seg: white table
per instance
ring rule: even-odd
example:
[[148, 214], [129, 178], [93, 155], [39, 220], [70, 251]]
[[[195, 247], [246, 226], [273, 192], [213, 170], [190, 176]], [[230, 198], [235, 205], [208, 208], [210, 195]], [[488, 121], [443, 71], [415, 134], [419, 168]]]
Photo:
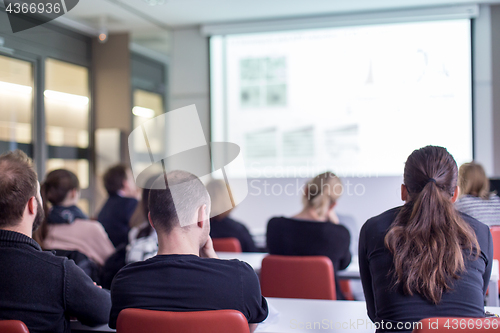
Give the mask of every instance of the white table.
[[[300, 299], [267, 298], [270, 310], [268, 318], [257, 327], [257, 332], [272, 332], [276, 333], [287, 332], [320, 332], [347, 331], [361, 333], [372, 333], [376, 330], [367, 315], [366, 306], [365, 302], [353, 301], [306, 300]], [[72, 331], [115, 332], [106, 325], [92, 328], [85, 326], [78, 322], [72, 322], [71, 327]], [[500, 314], [500, 307], [484, 307], [489, 312]]]

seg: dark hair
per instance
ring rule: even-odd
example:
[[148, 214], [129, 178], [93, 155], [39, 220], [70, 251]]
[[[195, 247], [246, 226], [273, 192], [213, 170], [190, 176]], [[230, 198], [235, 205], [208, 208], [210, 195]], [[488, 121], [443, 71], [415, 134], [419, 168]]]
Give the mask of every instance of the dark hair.
[[123, 184], [127, 177], [127, 173], [128, 167], [123, 164], [119, 164], [108, 169], [104, 175], [103, 178], [105, 188], [109, 195], [117, 194], [117, 192], [123, 188]]
[[35, 238], [41, 245], [46, 238], [48, 231], [48, 220], [49, 210], [48, 201], [53, 205], [58, 205], [64, 201], [68, 193], [72, 190], [80, 188], [77, 176], [71, 171], [64, 169], [56, 169], [47, 174], [46, 178], [41, 187], [41, 193], [43, 201], [43, 208], [45, 213], [45, 217], [40, 227], [37, 231]]
[[[182, 171], [172, 171], [166, 175], [162, 175], [155, 181], [149, 194], [149, 212], [153, 224], [156, 230], [168, 233], [177, 225], [183, 226], [182, 221], [186, 221], [192, 213], [202, 205], [206, 203], [208, 211], [210, 204], [210, 198], [206, 189], [202, 182], [194, 175], [188, 172]], [[175, 199], [171, 190], [175, 185]]]
[[464, 255], [477, 256], [480, 250], [474, 231], [460, 216], [456, 210], [451, 200], [457, 185], [457, 165], [451, 154], [443, 147], [427, 146], [413, 152], [406, 161], [404, 173], [404, 183], [408, 191], [409, 199], [400, 211], [385, 237], [385, 246], [393, 253], [395, 285], [400, 286], [405, 294], [418, 293], [433, 303], [438, 304], [442, 297], [443, 292], [452, 289], [453, 281], [459, 278], [459, 274], [465, 270]]
[[38, 185], [37, 176], [33, 168], [32, 162], [26, 154], [19, 150], [5, 153], [0, 156], [0, 227], [13, 226], [17, 225], [22, 218], [26, 206], [30, 198], [37, 195]]

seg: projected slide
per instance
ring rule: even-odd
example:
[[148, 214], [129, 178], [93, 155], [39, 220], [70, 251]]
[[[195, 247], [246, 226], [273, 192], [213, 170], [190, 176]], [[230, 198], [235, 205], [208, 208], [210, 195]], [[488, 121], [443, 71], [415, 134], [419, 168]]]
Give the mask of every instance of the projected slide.
[[247, 177], [310, 177], [325, 170], [332, 170], [343, 176], [393, 176], [402, 174], [406, 158], [413, 150], [429, 144], [445, 146], [452, 153], [459, 164], [472, 159], [471, 63], [470, 20], [441, 21], [350, 27], [238, 35], [212, 36], [210, 40], [212, 141], [229, 141], [240, 145], [245, 160]]

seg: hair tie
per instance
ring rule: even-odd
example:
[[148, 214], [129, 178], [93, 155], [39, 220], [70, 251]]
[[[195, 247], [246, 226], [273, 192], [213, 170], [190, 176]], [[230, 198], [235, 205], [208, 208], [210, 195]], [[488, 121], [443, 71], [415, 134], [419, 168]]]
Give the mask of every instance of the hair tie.
[[429, 177], [428, 182], [431, 182], [436, 183], [436, 180], [434, 178], [430, 178]]

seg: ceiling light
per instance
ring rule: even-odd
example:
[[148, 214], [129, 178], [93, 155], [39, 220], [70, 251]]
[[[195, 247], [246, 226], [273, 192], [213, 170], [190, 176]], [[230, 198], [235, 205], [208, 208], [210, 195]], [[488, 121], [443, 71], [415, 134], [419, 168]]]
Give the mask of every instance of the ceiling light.
[[83, 96], [71, 94], [55, 91], [49, 90], [45, 90], [43, 95], [47, 98], [57, 100], [62, 102], [80, 105], [87, 105], [89, 102], [89, 98], [85, 96]]
[[107, 42], [109, 34], [107, 24], [107, 18], [105, 15], [101, 15], [99, 21], [99, 30], [98, 41], [103, 44]]
[[155, 114], [155, 111], [149, 108], [139, 107], [140, 106], [136, 106], [132, 109], [132, 113], [136, 116], [142, 117], [145, 118], [153, 118]]
[[32, 87], [30, 86], [21, 85], [7, 82], [0, 81], [0, 90], [3, 91], [7, 91], [16, 93], [31, 94], [32, 90]]

